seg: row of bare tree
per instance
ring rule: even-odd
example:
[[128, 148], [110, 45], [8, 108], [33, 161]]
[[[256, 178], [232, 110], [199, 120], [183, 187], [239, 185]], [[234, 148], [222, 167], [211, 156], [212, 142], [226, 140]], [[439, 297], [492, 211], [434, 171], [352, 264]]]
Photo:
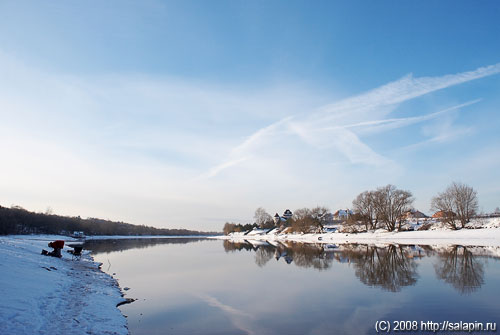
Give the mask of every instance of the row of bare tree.
[[[352, 202], [354, 213], [348, 220], [354, 225], [363, 224], [366, 230], [374, 230], [383, 226], [389, 231], [400, 230], [405, 220], [406, 213], [413, 208], [414, 197], [410, 191], [399, 189], [393, 185], [387, 185], [373, 190], [360, 193]], [[440, 213], [439, 218], [453, 229], [463, 228], [478, 211], [477, 192], [470, 186], [460, 183], [454, 182], [442, 192], [437, 194], [432, 200], [431, 208]], [[254, 224], [245, 225], [230, 223], [226, 223], [224, 227], [224, 233], [228, 234], [235, 231], [248, 231], [255, 227], [270, 229], [276, 226], [285, 227], [291, 227], [292, 231], [305, 233], [318, 231], [322, 229], [326, 221], [329, 208], [318, 206], [314, 208], [301, 208], [294, 211], [292, 218], [285, 221], [274, 222], [273, 217], [262, 207], [257, 208], [254, 215]]]
[[400, 230], [401, 227], [403, 215], [412, 208], [414, 199], [410, 191], [397, 189], [394, 185], [388, 185], [372, 191], [366, 191], [358, 195], [353, 201], [353, 208], [358, 220], [363, 222], [367, 230], [376, 229], [379, 223], [383, 224], [387, 230], [392, 231], [396, 229], [396, 224]]
[[[382, 224], [388, 231], [393, 231], [397, 228], [400, 229], [405, 217], [406, 213], [411, 210], [413, 206], [414, 198], [410, 191], [398, 189], [393, 185], [386, 185], [388, 186], [380, 187], [375, 190], [362, 192], [353, 201], [353, 207], [355, 214], [354, 219], [363, 223], [368, 231], [378, 228]], [[463, 228], [478, 211], [478, 207], [477, 192], [471, 187], [461, 183], [454, 182], [442, 192], [433, 197], [431, 204], [431, 209], [440, 213], [439, 218], [453, 229]]]
[[293, 212], [293, 217], [285, 221], [274, 222], [273, 217], [266, 212], [264, 208], [260, 207], [256, 209], [254, 216], [255, 223], [261, 228], [268, 229], [277, 226], [281, 227], [283, 226], [292, 227], [292, 230], [298, 232], [306, 232], [317, 229], [322, 228], [325, 221], [326, 215], [329, 211], [328, 207], [318, 206], [311, 209], [309, 208], [302, 208], [298, 209]]

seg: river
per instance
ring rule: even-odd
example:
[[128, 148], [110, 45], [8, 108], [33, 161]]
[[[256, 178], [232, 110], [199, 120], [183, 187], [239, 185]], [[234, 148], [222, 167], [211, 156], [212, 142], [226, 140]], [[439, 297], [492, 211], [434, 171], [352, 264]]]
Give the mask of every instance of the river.
[[421, 327], [424, 322], [498, 322], [500, 313], [500, 263], [497, 249], [459, 246], [436, 247], [411, 245], [328, 245], [292, 243], [244, 242], [238, 243], [209, 239], [172, 238], [168, 239], [146, 239], [87, 241], [84, 248], [92, 250], [95, 260], [103, 263], [102, 269], [118, 280], [127, 297], [138, 300], [119, 307], [127, 317], [131, 334], [375, 334], [376, 321], [389, 321], [393, 326], [399, 321], [417, 321], [408, 325]]

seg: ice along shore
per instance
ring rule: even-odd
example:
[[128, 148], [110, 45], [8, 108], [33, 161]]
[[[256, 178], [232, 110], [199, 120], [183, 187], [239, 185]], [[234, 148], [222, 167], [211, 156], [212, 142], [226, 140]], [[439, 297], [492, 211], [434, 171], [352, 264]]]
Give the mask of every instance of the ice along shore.
[[101, 271], [98, 263], [94, 262], [89, 254], [84, 254], [80, 261], [74, 261], [66, 251], [68, 247], [63, 248], [63, 258], [48, 257], [40, 255], [42, 248], [47, 249], [48, 242], [58, 239], [71, 240], [66, 237], [58, 236], [35, 235], [31, 236], [0, 236], [0, 334], [118, 334], [129, 334], [126, 318], [116, 306], [125, 300], [115, 279]]

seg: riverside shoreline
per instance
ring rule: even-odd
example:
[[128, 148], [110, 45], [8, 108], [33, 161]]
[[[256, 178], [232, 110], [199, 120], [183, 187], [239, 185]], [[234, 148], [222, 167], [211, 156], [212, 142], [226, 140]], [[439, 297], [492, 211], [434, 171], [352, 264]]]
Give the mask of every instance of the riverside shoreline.
[[[2, 297], [0, 304], [0, 334], [112, 334], [121, 335], [129, 334], [126, 318], [116, 306], [125, 300], [116, 280], [99, 269], [100, 264], [94, 261], [88, 252], [83, 254], [81, 260], [72, 260], [72, 255], [66, 251], [71, 249], [66, 244], [76, 241], [65, 236], [49, 235], [11, 235], [0, 237], [0, 293]], [[66, 241], [62, 254], [62, 258], [48, 257], [40, 255], [41, 249], [48, 249], [47, 243], [57, 239], [61, 239]]]
[[485, 228], [479, 229], [470, 229], [452, 230], [443, 228], [434, 230], [422, 231], [392, 232], [388, 232], [384, 230], [378, 230], [374, 232], [354, 233], [332, 233], [310, 234], [275, 234], [255, 235], [240, 233], [233, 233], [227, 236], [219, 236], [211, 238], [226, 239], [235, 241], [244, 240], [275, 241], [292, 241], [306, 243], [333, 243], [337, 244], [350, 243], [375, 244], [381, 243], [396, 244], [440, 245], [486, 246], [500, 246], [500, 220], [494, 220], [490, 225]]

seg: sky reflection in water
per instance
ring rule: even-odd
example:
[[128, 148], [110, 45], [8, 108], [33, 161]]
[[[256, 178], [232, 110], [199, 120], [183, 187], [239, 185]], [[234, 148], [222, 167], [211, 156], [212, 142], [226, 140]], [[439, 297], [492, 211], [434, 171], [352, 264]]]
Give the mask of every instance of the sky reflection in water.
[[132, 304], [120, 307], [128, 319], [131, 334], [374, 334], [374, 325], [377, 320], [458, 321], [478, 321], [497, 322], [500, 310], [497, 287], [500, 282], [500, 263], [492, 248], [452, 246], [433, 248], [427, 246], [319, 245], [295, 243], [234, 243], [227, 241], [191, 239], [131, 240], [95, 241], [87, 244], [85, 248], [93, 250], [96, 261], [103, 262], [103, 269], [119, 279], [121, 287], [131, 287], [126, 296], [140, 299]]

